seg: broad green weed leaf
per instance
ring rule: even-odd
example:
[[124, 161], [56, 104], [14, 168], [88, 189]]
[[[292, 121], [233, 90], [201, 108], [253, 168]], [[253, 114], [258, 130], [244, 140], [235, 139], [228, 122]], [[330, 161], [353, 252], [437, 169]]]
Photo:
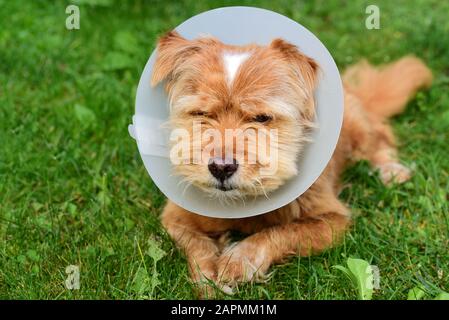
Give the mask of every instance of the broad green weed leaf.
[[354, 281], [353, 276], [349, 270], [345, 267], [340, 265], [335, 265], [337, 266], [333, 266], [333, 268], [337, 269], [343, 272], [348, 278], [352, 283]]
[[449, 293], [445, 292], [442, 292], [440, 293], [436, 296], [434, 300], [449, 300]]
[[146, 254], [152, 258], [155, 264], [165, 256], [166, 252], [161, 249], [159, 244], [155, 239], [151, 238], [149, 238], [148, 241], [148, 250], [147, 248]]
[[355, 281], [354, 285], [356, 285], [359, 295], [360, 300], [371, 300], [373, 291], [373, 273], [371, 265], [365, 260], [359, 259], [348, 258], [347, 262], [348, 268], [353, 275]]
[[[136, 293], [139, 297], [144, 298], [154, 298], [153, 294], [156, 287], [162, 283], [159, 279], [159, 273], [157, 270], [157, 262], [163, 258], [166, 254], [166, 252], [160, 248], [159, 242], [155, 238], [150, 237], [147, 243], [148, 247], [145, 253], [147, 255], [153, 260], [153, 264], [152, 268], [147, 269], [144, 257], [141, 252], [140, 246], [138, 246], [141, 256], [143, 264], [137, 271], [134, 278], [131, 290]], [[150, 272], [147, 270], [151, 270]]]
[[26, 262], [27, 259], [25, 255], [20, 255], [16, 257], [17, 261], [21, 264], [27, 263]]
[[423, 298], [426, 294], [426, 292], [419, 286], [417, 286], [413, 288], [408, 292], [408, 295], [407, 300], [419, 300]]
[[40, 259], [40, 257], [36, 250], [32, 249], [31, 249], [27, 251], [26, 254], [29, 259], [34, 262], [38, 262]]
[[347, 268], [343, 266], [339, 265], [333, 266], [335, 268], [343, 272], [349, 279], [353, 285], [357, 289], [358, 295], [360, 300], [371, 300], [373, 291], [373, 271], [371, 265], [366, 261], [361, 259], [347, 258]]
[[143, 297], [144, 293], [150, 291], [151, 287], [151, 279], [148, 274], [147, 270], [143, 267], [139, 267], [135, 275], [132, 283], [131, 290], [137, 294], [138, 295]]
[[157, 270], [157, 262], [163, 258], [165, 256], [166, 252], [161, 249], [158, 241], [151, 237], [148, 240], [147, 245], [148, 243], [148, 248], [146, 252], [146, 254], [152, 258], [153, 262], [153, 268], [151, 280], [151, 288], [150, 295], [152, 298], [154, 290], [160, 283], [161, 283], [159, 279], [159, 274]]
[[95, 113], [90, 109], [84, 106], [79, 104], [75, 104], [74, 108], [74, 112], [77, 119], [82, 123], [86, 125], [93, 123], [96, 119]]

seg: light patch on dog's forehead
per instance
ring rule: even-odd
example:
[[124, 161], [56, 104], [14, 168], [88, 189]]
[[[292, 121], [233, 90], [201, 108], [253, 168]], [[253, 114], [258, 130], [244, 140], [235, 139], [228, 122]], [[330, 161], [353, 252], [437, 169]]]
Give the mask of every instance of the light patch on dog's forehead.
[[241, 64], [250, 56], [250, 52], [239, 52], [241, 53], [225, 51], [223, 55], [224, 66], [227, 78], [228, 84], [232, 83]]

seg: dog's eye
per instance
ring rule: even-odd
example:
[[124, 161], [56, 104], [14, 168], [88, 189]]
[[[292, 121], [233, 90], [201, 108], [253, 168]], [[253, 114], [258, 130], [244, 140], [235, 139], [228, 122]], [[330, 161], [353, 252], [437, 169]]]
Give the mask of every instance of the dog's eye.
[[253, 118], [253, 121], [263, 123], [268, 122], [268, 121], [272, 120], [272, 117], [268, 115], [264, 114], [260, 114], [258, 115]]
[[192, 116], [205, 116], [209, 115], [207, 113], [203, 111], [197, 110], [198, 111], [193, 111], [189, 113]]

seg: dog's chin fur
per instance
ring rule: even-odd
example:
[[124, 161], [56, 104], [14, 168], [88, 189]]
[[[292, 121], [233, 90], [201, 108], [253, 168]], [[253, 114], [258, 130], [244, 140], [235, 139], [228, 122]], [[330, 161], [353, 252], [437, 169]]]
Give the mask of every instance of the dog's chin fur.
[[214, 188], [212, 188], [208, 190], [208, 194], [213, 198], [217, 200], [224, 205], [231, 204], [237, 201], [244, 201], [245, 197], [242, 194], [238, 189], [235, 189], [224, 191]]
[[[313, 126], [314, 110], [313, 92], [317, 81], [318, 66], [314, 60], [304, 55], [294, 46], [280, 39], [276, 39], [268, 46], [251, 45], [240, 47], [226, 45], [213, 38], [201, 38], [189, 41], [172, 32], [160, 41], [158, 49], [159, 54], [153, 75], [153, 85], [165, 80], [170, 102], [170, 128], [175, 129], [183, 129], [190, 133], [190, 154], [186, 156], [184, 164], [175, 165], [174, 173], [181, 176], [188, 185], [195, 185], [211, 196], [223, 201], [234, 201], [251, 196], [267, 196], [292, 177], [297, 174], [296, 164], [298, 156], [308, 139], [310, 130]], [[252, 129], [277, 130], [277, 146], [274, 150], [277, 154], [277, 159], [263, 162], [264, 158], [271, 146], [269, 137], [267, 145], [258, 145], [255, 163], [248, 164], [249, 150], [240, 155], [238, 171], [228, 180], [234, 190], [223, 191], [216, 188], [216, 180], [208, 170], [208, 159], [203, 159], [202, 164], [193, 163], [194, 146], [199, 146], [202, 150], [210, 141], [198, 141], [193, 132], [193, 122], [201, 123], [201, 132], [214, 128], [220, 133], [223, 143], [222, 150], [233, 150], [233, 141], [225, 141], [225, 129], [243, 130]], [[278, 168], [268, 176], [261, 174], [263, 168], [267, 169], [270, 165]], [[271, 120], [261, 123], [253, 120], [260, 115], [267, 115]], [[212, 152], [209, 157], [217, 156]]]

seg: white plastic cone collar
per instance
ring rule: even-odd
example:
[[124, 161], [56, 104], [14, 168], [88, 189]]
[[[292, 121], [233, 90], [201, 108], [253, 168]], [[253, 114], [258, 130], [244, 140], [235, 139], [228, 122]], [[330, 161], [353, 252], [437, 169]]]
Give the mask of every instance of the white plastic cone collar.
[[168, 120], [169, 112], [167, 96], [162, 85], [150, 88], [150, 80], [156, 53], [152, 53], [141, 76], [137, 91], [135, 113], [132, 124], [128, 128], [131, 136], [136, 140], [138, 148], [146, 169], [156, 185], [170, 200], [189, 211], [206, 216], [224, 218], [242, 218], [265, 213], [281, 207], [292, 201], [306, 191], [320, 175], [330, 160], [338, 140], [343, 118], [343, 89], [338, 69], [331, 55], [322, 43], [308, 30], [296, 22], [280, 14], [263, 9], [248, 7], [227, 7], [204, 12], [189, 19], [177, 27], [176, 31], [189, 40], [206, 34], [214, 36], [226, 44], [241, 45], [252, 43], [267, 45], [275, 38], [282, 38], [297, 46], [305, 54], [316, 60], [320, 66], [322, 73], [315, 93], [317, 113], [316, 121], [318, 126], [311, 135], [313, 142], [307, 145], [297, 163], [299, 174], [271, 193], [267, 197], [263, 196], [237, 201], [231, 204], [223, 204], [193, 186], [186, 189], [180, 177], [173, 175], [167, 144], [168, 140], [168, 132], [160, 126]]

